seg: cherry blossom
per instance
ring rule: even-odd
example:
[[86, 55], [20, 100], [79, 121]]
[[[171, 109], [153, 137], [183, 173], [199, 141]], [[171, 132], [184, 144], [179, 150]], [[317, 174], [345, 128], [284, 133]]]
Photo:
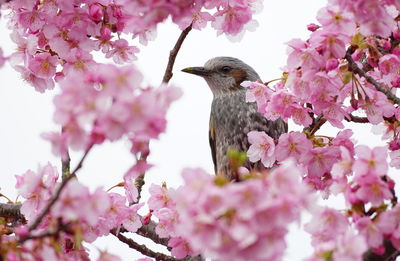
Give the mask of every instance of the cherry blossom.
[[275, 145], [273, 139], [263, 132], [252, 131], [248, 133], [249, 142], [251, 145], [247, 153], [251, 162], [255, 162], [259, 160], [262, 162], [265, 167], [270, 167], [274, 164], [275, 160], [274, 152], [275, 150]]

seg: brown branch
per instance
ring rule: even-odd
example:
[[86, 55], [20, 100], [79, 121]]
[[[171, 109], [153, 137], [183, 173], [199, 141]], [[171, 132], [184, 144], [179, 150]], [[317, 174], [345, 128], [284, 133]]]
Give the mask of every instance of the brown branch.
[[131, 248], [136, 250], [146, 256], [154, 258], [157, 260], [172, 261], [177, 261], [182, 259], [177, 259], [162, 253], [156, 252], [146, 247], [145, 245], [136, 243], [135, 241], [131, 239], [126, 237], [120, 233], [117, 233], [116, 229], [114, 229], [110, 232], [115, 236], [122, 242], [126, 244]]
[[183, 42], [188, 34], [192, 29], [192, 24], [182, 31], [173, 49], [170, 51], [168, 63], [166, 68], [162, 82], [163, 83], [168, 83], [174, 74], [172, 72], [176, 57], [181, 47]]
[[30, 240], [40, 239], [48, 237], [58, 237], [60, 231], [49, 231], [36, 235], [29, 235], [20, 239], [19, 242], [21, 244], [22, 244], [27, 241]]
[[350, 118], [345, 117], [345, 120], [349, 122], [362, 123], [369, 123], [369, 121], [367, 117], [361, 117], [355, 116], [349, 113], [348, 116]]
[[350, 70], [355, 73], [364, 78], [371, 84], [379, 91], [385, 94], [389, 100], [390, 100], [396, 104], [400, 104], [400, 98], [399, 98], [395, 95], [388, 89], [387, 89], [372, 77], [366, 74], [366, 72], [359, 68], [350, 55], [354, 52], [354, 48], [350, 47], [346, 52], [345, 59], [347, 60], [349, 67]]
[[317, 118], [313, 119], [313, 123], [308, 127], [303, 129], [303, 131], [308, 131], [310, 135], [314, 135], [316, 131], [318, 131], [327, 120], [324, 117], [323, 119], [323, 115], [319, 115]]
[[143, 225], [141, 228], [140, 227], [136, 233], [141, 236], [151, 239], [154, 242], [161, 245], [168, 246], [168, 244], [169, 238], [163, 238], [159, 237], [155, 231], [155, 229], [157, 225], [158, 224], [153, 221], [149, 221], [151, 222], [147, 225]]

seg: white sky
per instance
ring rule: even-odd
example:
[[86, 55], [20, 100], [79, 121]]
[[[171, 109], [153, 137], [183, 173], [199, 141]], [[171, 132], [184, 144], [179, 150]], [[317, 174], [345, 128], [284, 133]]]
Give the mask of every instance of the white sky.
[[[306, 27], [307, 23], [316, 22], [315, 17], [318, 10], [327, 1], [315, 0], [300, 1], [296, 0], [284, 0], [280, 1], [265, 1], [263, 12], [255, 16], [260, 25], [255, 32], [247, 32], [241, 42], [232, 43], [224, 36], [216, 37], [216, 31], [209, 27], [201, 31], [193, 30], [186, 39], [176, 61], [173, 78], [170, 83], [181, 88], [184, 93], [183, 97], [173, 105], [168, 115], [168, 126], [167, 133], [161, 136], [160, 141], [152, 143], [152, 152], [149, 162], [156, 165], [146, 176], [145, 191], [151, 183], [166, 181], [169, 186], [175, 187], [181, 184], [180, 173], [183, 167], [201, 167], [212, 173], [212, 164], [208, 142], [208, 120], [212, 96], [205, 82], [201, 78], [180, 72], [183, 67], [203, 65], [209, 58], [217, 56], [234, 56], [251, 65], [265, 81], [280, 77], [282, 67], [286, 60], [286, 47], [284, 43], [294, 38], [306, 38], [308, 34]], [[56, 130], [56, 126], [52, 122], [52, 98], [58, 90], [40, 94], [21, 80], [18, 74], [6, 65], [0, 71], [0, 118], [1, 122], [0, 133], [0, 192], [14, 199], [16, 196], [14, 175], [23, 173], [28, 169], [36, 170], [39, 164], [45, 165], [48, 161], [60, 167], [59, 160], [51, 154], [49, 145], [39, 137], [41, 132]], [[79, 180], [91, 187], [103, 186], [108, 188], [120, 182], [124, 173], [133, 163], [128, 144], [123, 142], [106, 144], [94, 149], [87, 158], [83, 169], [78, 173]], [[168, 23], [159, 26], [157, 39], [142, 47], [136, 64], [145, 76], [145, 82], [158, 85], [162, 79], [169, 53], [180, 33], [177, 26]], [[297, 231], [293, 225], [293, 232], [288, 238], [289, 247], [284, 260], [299, 260], [310, 255], [312, 251], [306, 234]], [[141, 255], [126, 247], [114, 237], [106, 237], [95, 242], [98, 247], [119, 255], [125, 260], [130, 260]], [[364, 144], [379, 144], [379, 138], [370, 134], [370, 128], [359, 125], [348, 125], [353, 127], [360, 133], [355, 137]], [[0, 19], [0, 45], [6, 54], [10, 54], [15, 47], [8, 38], [9, 33], [5, 28], [5, 18]], [[321, 131], [333, 136], [338, 131], [326, 125]], [[72, 154], [73, 168], [81, 154]], [[94, 249], [93, 255], [98, 256]]]

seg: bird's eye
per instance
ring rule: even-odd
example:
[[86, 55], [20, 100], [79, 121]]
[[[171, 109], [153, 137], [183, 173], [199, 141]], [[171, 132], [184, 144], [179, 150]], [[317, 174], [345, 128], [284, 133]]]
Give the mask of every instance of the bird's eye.
[[219, 71], [225, 74], [229, 72], [230, 72], [230, 71], [232, 68], [228, 66], [224, 66], [222, 67], [221, 67]]

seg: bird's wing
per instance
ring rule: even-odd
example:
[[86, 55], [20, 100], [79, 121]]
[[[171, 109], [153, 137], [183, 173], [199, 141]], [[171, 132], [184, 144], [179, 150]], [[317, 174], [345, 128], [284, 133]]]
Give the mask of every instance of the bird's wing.
[[216, 130], [214, 122], [212, 117], [210, 118], [209, 127], [209, 142], [211, 150], [212, 158], [214, 164], [214, 168], [216, 174], [217, 172], [217, 167], [216, 150]]

